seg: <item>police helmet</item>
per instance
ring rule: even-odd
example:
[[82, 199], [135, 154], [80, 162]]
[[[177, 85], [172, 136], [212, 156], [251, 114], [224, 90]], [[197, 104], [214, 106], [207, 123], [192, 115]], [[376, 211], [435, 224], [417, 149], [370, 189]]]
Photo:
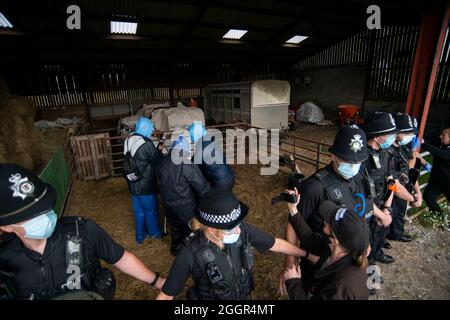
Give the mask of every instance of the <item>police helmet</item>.
[[398, 131], [394, 117], [390, 113], [379, 111], [375, 111], [366, 117], [363, 128], [366, 134], [367, 138], [370, 138], [378, 136], [398, 133]]
[[333, 144], [329, 149], [329, 151], [338, 157], [345, 161], [356, 163], [364, 161], [368, 158], [367, 147], [367, 141], [366, 136], [363, 130], [356, 125], [352, 125], [341, 128], [335, 137]]
[[400, 113], [402, 112], [398, 112], [393, 114], [397, 128], [401, 133], [408, 133], [413, 132], [415, 131], [414, 126], [413, 120], [408, 114]]
[[0, 164], [0, 226], [19, 223], [28, 220], [45, 213], [51, 210], [55, 204], [57, 196], [55, 190], [51, 185], [44, 182], [36, 175], [30, 171], [18, 165], [9, 163]]

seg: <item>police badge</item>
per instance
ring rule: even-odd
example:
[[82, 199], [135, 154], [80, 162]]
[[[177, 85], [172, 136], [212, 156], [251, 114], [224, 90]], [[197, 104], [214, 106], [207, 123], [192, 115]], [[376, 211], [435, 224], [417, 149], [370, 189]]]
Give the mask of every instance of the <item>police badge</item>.
[[27, 177], [22, 178], [20, 174], [19, 175], [18, 173], [13, 175], [9, 178], [9, 182], [13, 183], [10, 187], [10, 188], [13, 192], [13, 197], [19, 197], [23, 199], [21, 200], [24, 200], [28, 197], [34, 197], [34, 190], [35, 188], [33, 183], [29, 181]]
[[355, 153], [361, 150], [363, 146], [363, 142], [361, 138], [361, 135], [355, 134], [357, 135], [354, 135], [350, 142], [350, 149]]

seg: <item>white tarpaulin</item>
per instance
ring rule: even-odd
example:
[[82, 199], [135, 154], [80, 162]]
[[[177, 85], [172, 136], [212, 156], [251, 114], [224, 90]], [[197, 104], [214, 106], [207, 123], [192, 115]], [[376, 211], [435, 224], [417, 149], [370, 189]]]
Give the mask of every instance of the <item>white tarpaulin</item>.
[[322, 123], [324, 120], [324, 115], [320, 108], [312, 102], [308, 101], [300, 105], [300, 107], [298, 111], [297, 110], [296, 120], [298, 121], [312, 123], [319, 124], [317, 123]]
[[53, 128], [62, 128], [69, 127], [75, 124], [82, 123], [83, 121], [82, 119], [75, 117], [71, 119], [69, 118], [58, 118], [58, 119], [54, 121], [42, 120], [36, 121], [34, 124], [35, 127], [41, 130]]
[[139, 109], [136, 113], [136, 115], [150, 117], [154, 109], [161, 108], [166, 108], [170, 107], [169, 101], [165, 103], [153, 104], [143, 104], [142, 108]]
[[169, 131], [177, 127], [186, 128], [191, 125], [195, 121], [200, 121], [204, 126], [205, 122], [204, 114], [201, 109], [192, 107], [176, 107], [172, 108], [154, 110], [152, 114], [152, 120], [156, 129], [160, 131]]

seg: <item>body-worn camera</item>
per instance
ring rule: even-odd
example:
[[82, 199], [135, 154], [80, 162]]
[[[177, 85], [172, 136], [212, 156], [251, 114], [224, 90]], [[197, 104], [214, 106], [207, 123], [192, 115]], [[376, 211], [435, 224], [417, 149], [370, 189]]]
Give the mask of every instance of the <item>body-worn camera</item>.
[[212, 284], [214, 284], [222, 280], [223, 278], [223, 277], [217, 265], [213, 263], [209, 263], [211, 264], [208, 264], [206, 272]]

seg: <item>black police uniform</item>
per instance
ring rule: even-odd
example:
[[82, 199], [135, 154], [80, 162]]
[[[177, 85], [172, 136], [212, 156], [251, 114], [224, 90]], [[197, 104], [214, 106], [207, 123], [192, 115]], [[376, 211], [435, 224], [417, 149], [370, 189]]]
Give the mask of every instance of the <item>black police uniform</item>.
[[[364, 162], [362, 170], [367, 171], [374, 184], [373, 189], [373, 194], [374, 204], [382, 211], [385, 203], [390, 194], [388, 187], [388, 177], [393, 175], [393, 171], [392, 150], [389, 148], [376, 150], [369, 146], [368, 147], [369, 158]], [[398, 131], [394, 118], [390, 113], [378, 111], [375, 111], [367, 117], [364, 122], [364, 130], [368, 139], [379, 136], [396, 134]], [[378, 224], [377, 219], [372, 219], [370, 226], [371, 236], [370, 238], [371, 252], [369, 256], [369, 262], [372, 263], [376, 260], [388, 262], [388, 256], [385, 256], [382, 250], [386, 238], [386, 234], [388, 229]]]
[[[330, 164], [316, 172], [303, 183], [300, 188], [301, 198], [297, 208], [314, 233], [322, 233], [324, 224], [323, 219], [318, 211], [320, 204], [326, 200], [330, 200], [339, 206], [347, 208], [368, 222], [373, 213], [373, 203], [367, 192], [369, 188], [367, 184], [367, 174], [360, 169], [357, 175], [349, 179], [344, 179], [334, 168], [332, 162]], [[340, 129], [335, 138], [332, 146], [329, 151], [345, 161], [350, 161], [354, 163], [361, 162], [367, 158], [367, 143], [364, 132], [358, 127], [354, 125]], [[303, 258], [301, 262], [302, 272], [302, 279], [307, 279], [313, 274], [315, 267], [307, 260]]]
[[322, 218], [318, 211], [320, 204], [326, 200], [331, 200], [337, 205], [346, 207], [367, 220], [372, 216], [373, 212], [372, 200], [367, 196], [366, 175], [361, 169], [357, 175], [347, 180], [340, 176], [333, 167], [333, 163], [329, 163], [326, 167], [317, 171], [302, 184], [301, 189], [301, 198], [298, 206], [298, 210], [314, 232], [322, 232], [324, 223]]
[[[411, 168], [409, 166], [409, 162], [413, 157], [409, 145], [395, 145], [391, 146], [391, 151], [394, 171], [393, 174], [395, 179], [397, 179], [412, 195], [414, 186], [420, 174], [420, 161], [416, 161], [415, 167]], [[396, 240], [401, 240], [405, 241], [410, 239], [404, 236], [404, 219], [407, 209], [407, 201], [394, 196], [392, 204], [392, 221], [387, 239]], [[394, 116], [397, 128], [403, 134], [418, 133], [417, 120], [404, 113], [398, 112], [392, 115]]]
[[[368, 174], [374, 183], [375, 193], [373, 200], [376, 206], [381, 210], [383, 210], [384, 204], [389, 194], [387, 180], [389, 176], [393, 175], [392, 166], [392, 156], [388, 150], [376, 150], [368, 146], [369, 157], [363, 164], [361, 170], [367, 171]], [[381, 226], [377, 223], [377, 219], [371, 219], [369, 223], [371, 234], [370, 240], [371, 250], [369, 261], [373, 261], [383, 256], [382, 247], [385, 241], [387, 230], [387, 228]]]
[[[391, 148], [393, 165], [394, 169], [393, 176], [396, 179], [406, 188], [408, 192], [412, 193], [413, 187], [410, 174], [409, 161], [411, 158], [411, 153], [406, 146], [392, 146]], [[392, 221], [387, 238], [394, 240], [399, 240], [403, 236], [404, 230], [404, 219], [407, 209], [407, 201], [394, 196], [391, 207], [392, 207]]]
[[[29, 249], [16, 236], [12, 236], [9, 240], [2, 242], [0, 248], [0, 269], [4, 274], [10, 274], [9, 281], [15, 288], [10, 288], [14, 293], [14, 299], [51, 299], [68, 292], [74, 292], [68, 286], [68, 279], [75, 274], [73, 269], [69, 269], [70, 265], [75, 266], [79, 265], [82, 275], [81, 290], [98, 292], [106, 299], [112, 299], [115, 292], [115, 279], [111, 271], [101, 266], [99, 259], [103, 260], [110, 264], [114, 264], [121, 259], [125, 249], [115, 242], [101, 227], [91, 220], [78, 217], [63, 217], [57, 222], [54, 232], [48, 239], [43, 254]], [[81, 238], [81, 246], [74, 250], [73, 243]]]
[[254, 247], [261, 252], [269, 250], [275, 244], [275, 238], [251, 225], [241, 222], [240, 227], [241, 231], [239, 239], [235, 244], [228, 244], [222, 249], [207, 239], [202, 231], [190, 236], [181, 248], [172, 266], [166, 281], [162, 289], [163, 293], [170, 296], [175, 296], [181, 293], [188, 278], [191, 274], [195, 286], [188, 291], [188, 299], [213, 300], [238, 300], [249, 299], [253, 286], [251, 272], [253, 264], [253, 257], [250, 247]]

